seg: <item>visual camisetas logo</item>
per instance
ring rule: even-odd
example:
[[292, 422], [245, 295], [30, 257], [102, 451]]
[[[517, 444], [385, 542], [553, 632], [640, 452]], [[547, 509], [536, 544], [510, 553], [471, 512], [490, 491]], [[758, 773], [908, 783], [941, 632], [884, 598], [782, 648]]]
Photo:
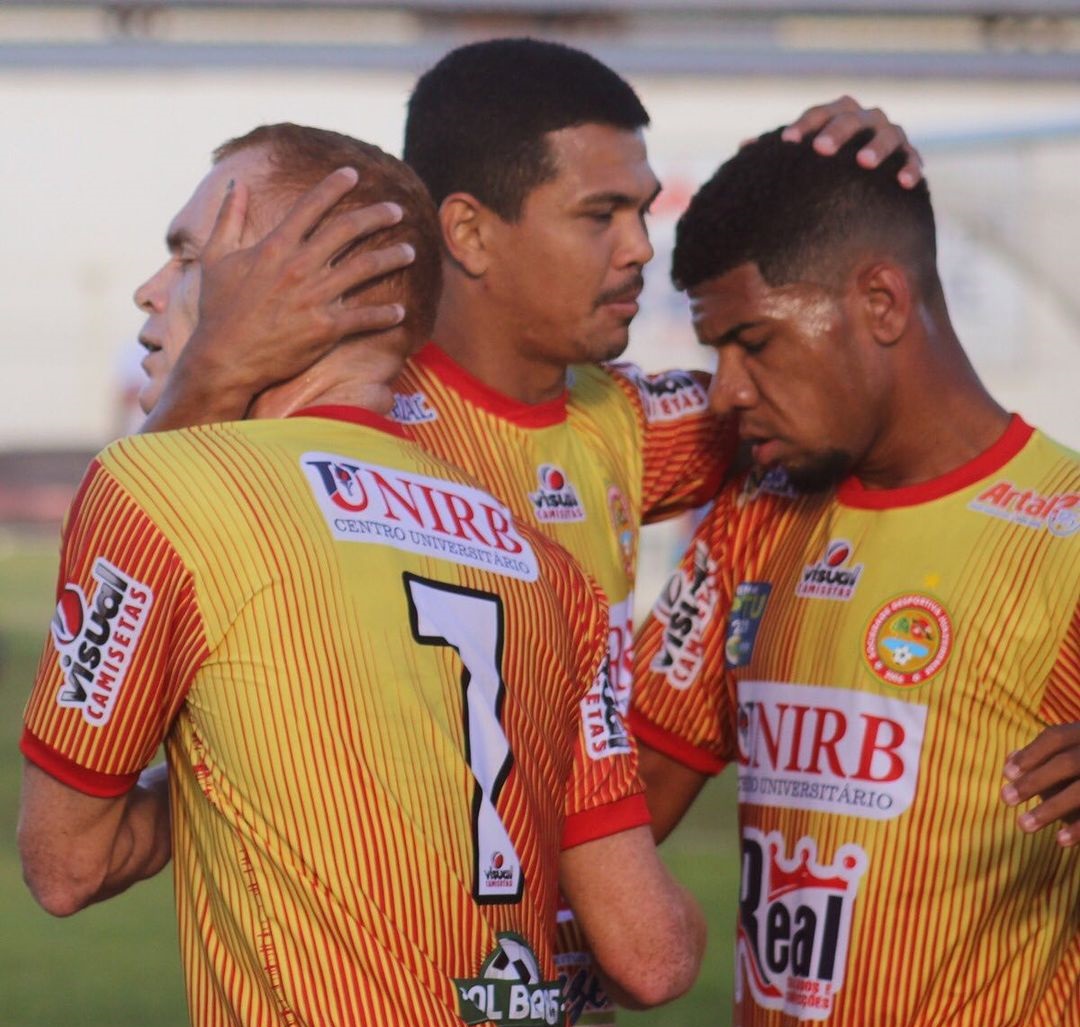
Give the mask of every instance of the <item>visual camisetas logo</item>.
[[1080, 493], [1070, 492], [1043, 494], [1033, 489], [1023, 489], [1004, 479], [984, 490], [968, 504], [970, 509], [1035, 529], [1044, 528], [1052, 534], [1061, 537], [1068, 537], [1080, 530]]
[[84, 721], [93, 726], [104, 726], [110, 719], [153, 601], [153, 593], [149, 586], [135, 580], [104, 558], [97, 558], [91, 573], [97, 584], [89, 599], [78, 584], [68, 582], [61, 593], [51, 624], [51, 634], [64, 680], [57, 697], [59, 706], [81, 709]]
[[646, 420], [652, 423], [671, 421], [693, 414], [704, 412], [708, 407], [707, 392], [692, 374], [686, 371], [671, 371], [648, 376], [632, 365], [620, 365], [620, 369], [633, 381], [637, 388], [643, 405]]
[[671, 687], [681, 690], [689, 688], [697, 678], [704, 656], [703, 633], [712, 619], [717, 601], [717, 590], [715, 581], [716, 563], [710, 558], [707, 544], [699, 540], [695, 545], [691, 568], [679, 570], [672, 576], [654, 608], [655, 617], [664, 626], [663, 643], [651, 662], [650, 669], [663, 674]]
[[501, 931], [497, 936], [497, 948], [486, 957], [478, 978], [453, 980], [458, 992], [459, 1017], [468, 1025], [492, 1022], [500, 1027], [554, 1027], [562, 1023], [563, 1005], [560, 982], [556, 980], [543, 981], [537, 957], [529, 944], [520, 934]]
[[589, 691], [580, 703], [582, 722], [586, 750], [592, 761], [626, 754], [631, 751], [631, 743], [622, 719], [609, 668], [609, 660], [605, 658]]
[[300, 460], [314, 497], [334, 537], [342, 541], [377, 544], [477, 567], [522, 580], [535, 581], [539, 573], [536, 557], [529, 543], [518, 533], [508, 509], [487, 493], [473, 487], [404, 470], [379, 466], [341, 455], [309, 451]]
[[839, 847], [831, 864], [818, 864], [816, 842], [807, 836], [798, 839], [792, 859], [786, 858], [787, 844], [781, 831], [764, 834], [753, 827], [745, 827], [742, 839], [742, 890], [737, 937], [738, 960], [741, 970], [736, 979], [736, 999], [742, 1003], [747, 982], [754, 1002], [765, 1009], [782, 1011], [801, 1020], [825, 1021], [832, 1012], [837, 994], [843, 986], [850, 942], [851, 924], [858, 884], [869, 863], [866, 853], [854, 843]]
[[844, 539], [837, 539], [829, 542], [822, 559], [804, 567], [801, 578], [796, 587], [796, 595], [806, 598], [848, 601], [854, 593], [863, 569], [863, 564], [850, 565], [849, 561], [853, 551], [851, 543]]
[[537, 469], [538, 490], [529, 494], [537, 519], [542, 522], [568, 522], [585, 520], [585, 511], [575, 488], [561, 468], [552, 464], [542, 464]]

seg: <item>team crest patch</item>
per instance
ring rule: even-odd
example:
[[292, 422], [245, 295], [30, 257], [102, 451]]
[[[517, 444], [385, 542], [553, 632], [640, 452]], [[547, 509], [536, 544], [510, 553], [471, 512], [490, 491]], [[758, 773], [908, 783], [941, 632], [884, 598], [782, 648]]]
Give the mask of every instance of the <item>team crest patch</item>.
[[938, 672], [947, 660], [953, 644], [951, 621], [944, 607], [937, 600], [925, 595], [912, 593], [893, 599], [878, 610], [871, 619], [864, 641], [864, 656], [873, 674], [890, 685], [909, 687], [921, 684]]
[[508, 509], [484, 491], [450, 480], [429, 477], [413, 472], [370, 464], [342, 455], [308, 451], [299, 460], [319, 508], [334, 538], [340, 541], [374, 544], [476, 567], [521, 580], [535, 581], [539, 572], [536, 556], [527, 540], [519, 534]]
[[390, 416], [392, 420], [404, 424], [414, 424], [435, 421], [438, 417], [438, 412], [430, 406], [426, 394], [420, 391], [410, 394], [394, 393], [394, 403]]
[[607, 494], [608, 506], [611, 522], [622, 557], [624, 571], [628, 579], [634, 580], [636, 536], [630, 514], [629, 504], [623, 491], [615, 484], [609, 486]]
[[829, 542], [821, 559], [804, 567], [795, 591], [797, 596], [804, 598], [848, 601], [853, 596], [863, 569], [863, 564], [850, 564], [853, 548], [852, 544], [844, 539], [836, 539]]
[[100, 728], [109, 721], [153, 602], [153, 593], [149, 586], [134, 579], [104, 558], [97, 558], [91, 572], [97, 584], [89, 598], [78, 584], [69, 582], [63, 588], [51, 624], [51, 634], [64, 680], [57, 697], [58, 706], [81, 710], [87, 724]]
[[693, 561], [689, 570], [679, 568], [671, 578], [656, 604], [653, 614], [664, 626], [662, 646], [651, 662], [650, 669], [663, 674], [668, 685], [678, 690], [688, 689], [697, 678], [704, 658], [703, 634], [714, 616], [717, 599], [716, 562], [710, 558], [708, 546], [699, 539], [695, 544]]
[[561, 468], [552, 464], [542, 464], [537, 468], [538, 490], [529, 494], [538, 522], [570, 522], [585, 520], [585, 511], [575, 488]]
[[1080, 493], [1072, 492], [1045, 495], [1032, 489], [1023, 489], [1008, 481], [1000, 481], [983, 491], [968, 504], [969, 509], [1034, 529], [1044, 528], [1057, 537], [1068, 537], [1080, 530]]
[[471, 1025], [491, 1022], [500, 1027], [551, 1027], [562, 1023], [563, 1005], [560, 981], [543, 981], [538, 960], [530, 945], [520, 934], [500, 931], [497, 935], [497, 946], [484, 960], [478, 978], [453, 980], [458, 992], [459, 1015], [465, 1024]]
[[772, 587], [770, 582], [742, 582], [736, 588], [730, 611], [724, 651], [726, 664], [730, 668], [744, 667], [750, 663], [756, 641], [756, 637]]
[[796, 842], [792, 859], [786, 858], [787, 844], [781, 831], [764, 834], [753, 827], [745, 827], [742, 839], [742, 889], [737, 936], [737, 960], [741, 969], [736, 978], [736, 1000], [742, 1002], [745, 979], [756, 1005], [804, 1020], [824, 1021], [831, 1015], [837, 994], [844, 984], [855, 899], [859, 882], [870, 864], [865, 851], [853, 842], [839, 847], [831, 864], [818, 863], [816, 841], [804, 836]]

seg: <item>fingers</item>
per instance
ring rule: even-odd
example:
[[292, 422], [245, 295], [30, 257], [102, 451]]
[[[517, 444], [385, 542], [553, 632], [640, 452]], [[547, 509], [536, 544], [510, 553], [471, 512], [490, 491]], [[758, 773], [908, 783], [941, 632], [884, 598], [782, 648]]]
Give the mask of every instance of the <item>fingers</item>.
[[390, 246], [370, 250], [360, 249], [353, 250], [340, 260], [328, 274], [321, 290], [328, 298], [347, 297], [351, 293], [394, 271], [399, 270], [411, 264], [415, 258], [415, 249], [409, 243], [397, 243]]
[[249, 192], [245, 183], [230, 180], [211, 232], [202, 250], [201, 257], [204, 262], [212, 262], [227, 254], [240, 248], [245, 223]]
[[1072, 783], [1052, 793], [1047, 793], [1047, 797], [1030, 809], [1020, 814], [1017, 819], [1018, 826], [1026, 833], [1035, 833], [1059, 821], [1064, 822], [1057, 835], [1060, 843], [1068, 847], [1080, 841], [1080, 780], [1074, 780]]
[[384, 202], [356, 209], [334, 216], [326, 221], [307, 243], [313, 261], [320, 264], [329, 263], [344, 250], [352, 244], [400, 222], [403, 216], [402, 208], [394, 202]]
[[1006, 764], [1004, 772], [1008, 782], [1002, 789], [1002, 799], [1010, 806], [1015, 806], [1039, 795], [1042, 801], [1018, 816], [1018, 825], [1026, 832], [1039, 831], [1057, 821], [1065, 822], [1056, 835], [1060, 844], [1067, 847], [1080, 843], [1080, 724], [1067, 724], [1046, 729], [1028, 746], [1011, 755]]
[[395, 327], [403, 321], [405, 316], [405, 308], [400, 304], [389, 304], [378, 306], [351, 306], [346, 302], [338, 318], [338, 324], [341, 330], [341, 339], [382, 331]]
[[897, 151], [903, 151], [907, 158], [896, 176], [904, 188], [911, 188], [923, 178], [921, 156], [909, 142], [902, 128], [891, 123], [879, 108], [863, 109], [852, 97], [844, 96], [829, 104], [811, 108], [781, 134], [785, 141], [797, 142], [816, 132], [813, 145], [815, 151], [824, 156], [832, 156], [861, 131], [872, 128], [874, 134], [858, 152], [855, 158], [860, 166], [869, 169], [877, 168], [884, 160]]
[[1003, 771], [1005, 777], [1014, 783], [1023, 775], [1037, 768], [1053, 757], [1072, 749], [1080, 749], [1080, 723], [1069, 723], [1046, 728], [1027, 746], [1010, 754]]
[[288, 213], [272, 234], [294, 244], [303, 241], [318, 225], [322, 219], [358, 182], [358, 173], [355, 168], [345, 167], [336, 170], [306, 192], [293, 204]]

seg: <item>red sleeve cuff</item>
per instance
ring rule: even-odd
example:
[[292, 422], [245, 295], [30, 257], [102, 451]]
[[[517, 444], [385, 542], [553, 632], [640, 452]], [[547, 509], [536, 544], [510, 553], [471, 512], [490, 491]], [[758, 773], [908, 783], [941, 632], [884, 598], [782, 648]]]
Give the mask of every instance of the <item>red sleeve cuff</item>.
[[42, 770], [62, 783], [78, 791], [91, 796], [103, 798], [115, 798], [128, 792], [138, 780], [139, 772], [128, 774], [107, 774], [85, 768], [59, 753], [24, 728], [19, 747], [24, 756]]
[[635, 794], [602, 806], [570, 815], [565, 820], [561, 848], [565, 850], [584, 843], [619, 833], [632, 828], [650, 824], [651, 818], [642, 792]]
[[726, 763], [707, 750], [690, 744], [684, 739], [654, 724], [636, 710], [631, 709], [627, 722], [629, 729], [639, 742], [676, 761], [695, 771], [710, 775], [716, 775], [724, 769]]

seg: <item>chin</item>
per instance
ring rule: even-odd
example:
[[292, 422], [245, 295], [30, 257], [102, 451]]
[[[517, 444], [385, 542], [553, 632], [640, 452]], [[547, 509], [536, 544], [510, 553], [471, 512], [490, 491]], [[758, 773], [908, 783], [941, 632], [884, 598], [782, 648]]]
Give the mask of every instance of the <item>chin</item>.
[[802, 492], [821, 492], [833, 488], [850, 475], [854, 464], [852, 455], [843, 450], [834, 449], [811, 455], [800, 461], [781, 465], [790, 483]]

